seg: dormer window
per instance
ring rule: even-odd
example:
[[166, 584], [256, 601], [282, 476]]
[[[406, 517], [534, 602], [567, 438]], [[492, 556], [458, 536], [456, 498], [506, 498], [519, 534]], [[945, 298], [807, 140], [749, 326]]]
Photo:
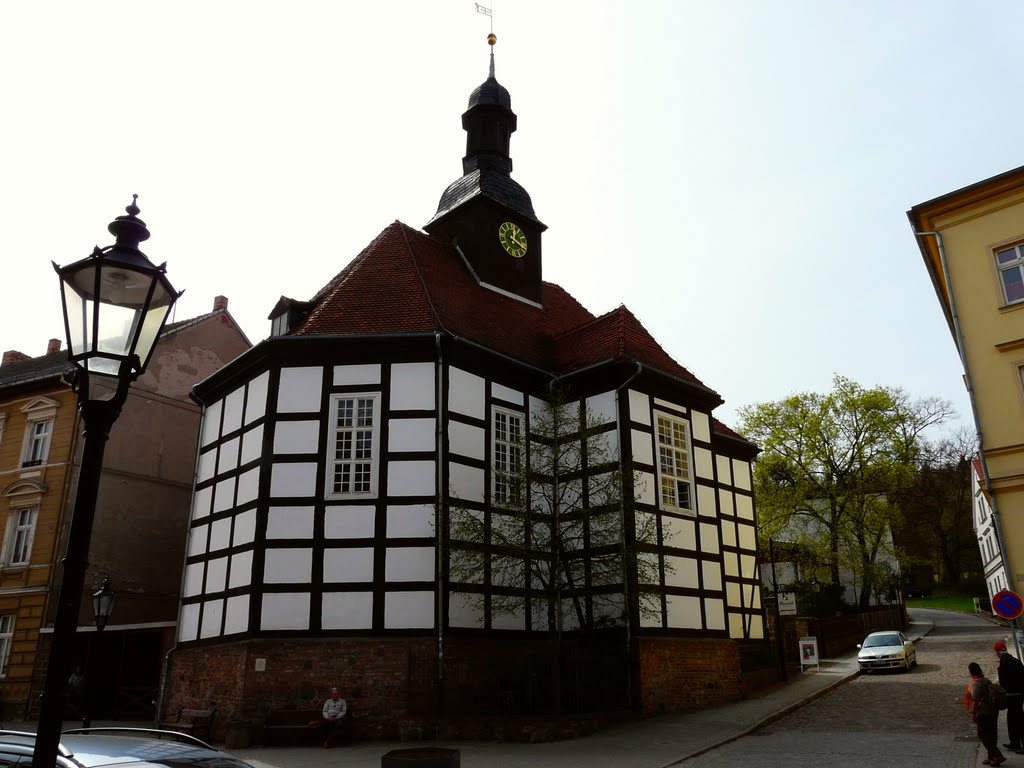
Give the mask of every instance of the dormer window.
[[288, 312], [286, 312], [279, 315], [272, 320], [271, 336], [274, 337], [285, 335], [289, 331]]

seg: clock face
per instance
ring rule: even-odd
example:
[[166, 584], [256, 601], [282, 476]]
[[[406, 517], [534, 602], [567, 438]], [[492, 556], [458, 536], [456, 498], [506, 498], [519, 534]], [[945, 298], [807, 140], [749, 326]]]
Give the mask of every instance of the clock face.
[[501, 244], [508, 253], [514, 257], [520, 258], [527, 252], [527, 240], [523, 231], [515, 224], [511, 222], [504, 222], [499, 227], [498, 234], [498, 238]]

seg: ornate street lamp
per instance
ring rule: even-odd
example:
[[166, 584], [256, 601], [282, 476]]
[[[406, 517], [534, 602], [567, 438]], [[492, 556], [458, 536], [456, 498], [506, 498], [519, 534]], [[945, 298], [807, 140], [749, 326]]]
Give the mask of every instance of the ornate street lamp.
[[65, 690], [81, 603], [89, 547], [106, 441], [127, 397], [130, 384], [144, 372], [163, 326], [180, 292], [175, 292], [165, 274], [165, 265], [154, 266], [137, 246], [151, 234], [139, 218], [135, 195], [124, 216], [117, 217], [107, 228], [115, 237], [115, 245], [95, 249], [89, 257], [61, 268], [53, 264], [60, 278], [69, 359], [76, 367], [72, 389], [77, 393], [84, 438], [80, 472], [63, 565], [63, 570], [34, 753], [34, 765], [55, 766], [64, 709]]
[[95, 622], [97, 631], [102, 631], [105, 627], [112, 613], [117, 597], [116, 593], [113, 592], [109, 575], [106, 575], [100, 588], [92, 594], [92, 600]]

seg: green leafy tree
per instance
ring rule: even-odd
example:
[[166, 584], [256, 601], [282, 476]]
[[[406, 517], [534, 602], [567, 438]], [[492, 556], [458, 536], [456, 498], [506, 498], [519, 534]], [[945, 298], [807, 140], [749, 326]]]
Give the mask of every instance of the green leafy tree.
[[810, 558], [824, 570], [820, 580], [838, 590], [844, 564], [857, 575], [861, 605], [867, 606], [880, 581], [888, 577], [876, 566], [883, 551], [890, 555], [889, 531], [899, 516], [898, 496], [913, 478], [923, 431], [946, 420], [953, 412], [950, 403], [937, 398], [913, 399], [902, 389], [890, 387], [865, 388], [845, 377], [835, 376], [830, 393], [799, 393], [778, 401], [749, 405], [740, 410], [742, 432], [761, 446], [762, 452], [754, 466], [755, 495], [761, 520], [759, 536], [795, 540], [814, 555]]

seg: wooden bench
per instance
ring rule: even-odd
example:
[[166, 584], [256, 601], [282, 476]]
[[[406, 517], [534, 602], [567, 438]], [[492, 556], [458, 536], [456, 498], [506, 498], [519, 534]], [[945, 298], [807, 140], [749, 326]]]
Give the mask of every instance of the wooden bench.
[[311, 741], [317, 733], [316, 726], [322, 718], [322, 709], [277, 709], [269, 711], [264, 726], [264, 741], [267, 746], [271, 745], [275, 736], [279, 737], [291, 735], [290, 741], [298, 740], [303, 732], [310, 734], [306, 737], [301, 737]]
[[212, 723], [216, 709], [193, 709], [182, 707], [178, 710], [175, 719], [160, 723], [160, 729], [175, 731], [188, 734], [199, 738], [209, 740], [211, 736]]

